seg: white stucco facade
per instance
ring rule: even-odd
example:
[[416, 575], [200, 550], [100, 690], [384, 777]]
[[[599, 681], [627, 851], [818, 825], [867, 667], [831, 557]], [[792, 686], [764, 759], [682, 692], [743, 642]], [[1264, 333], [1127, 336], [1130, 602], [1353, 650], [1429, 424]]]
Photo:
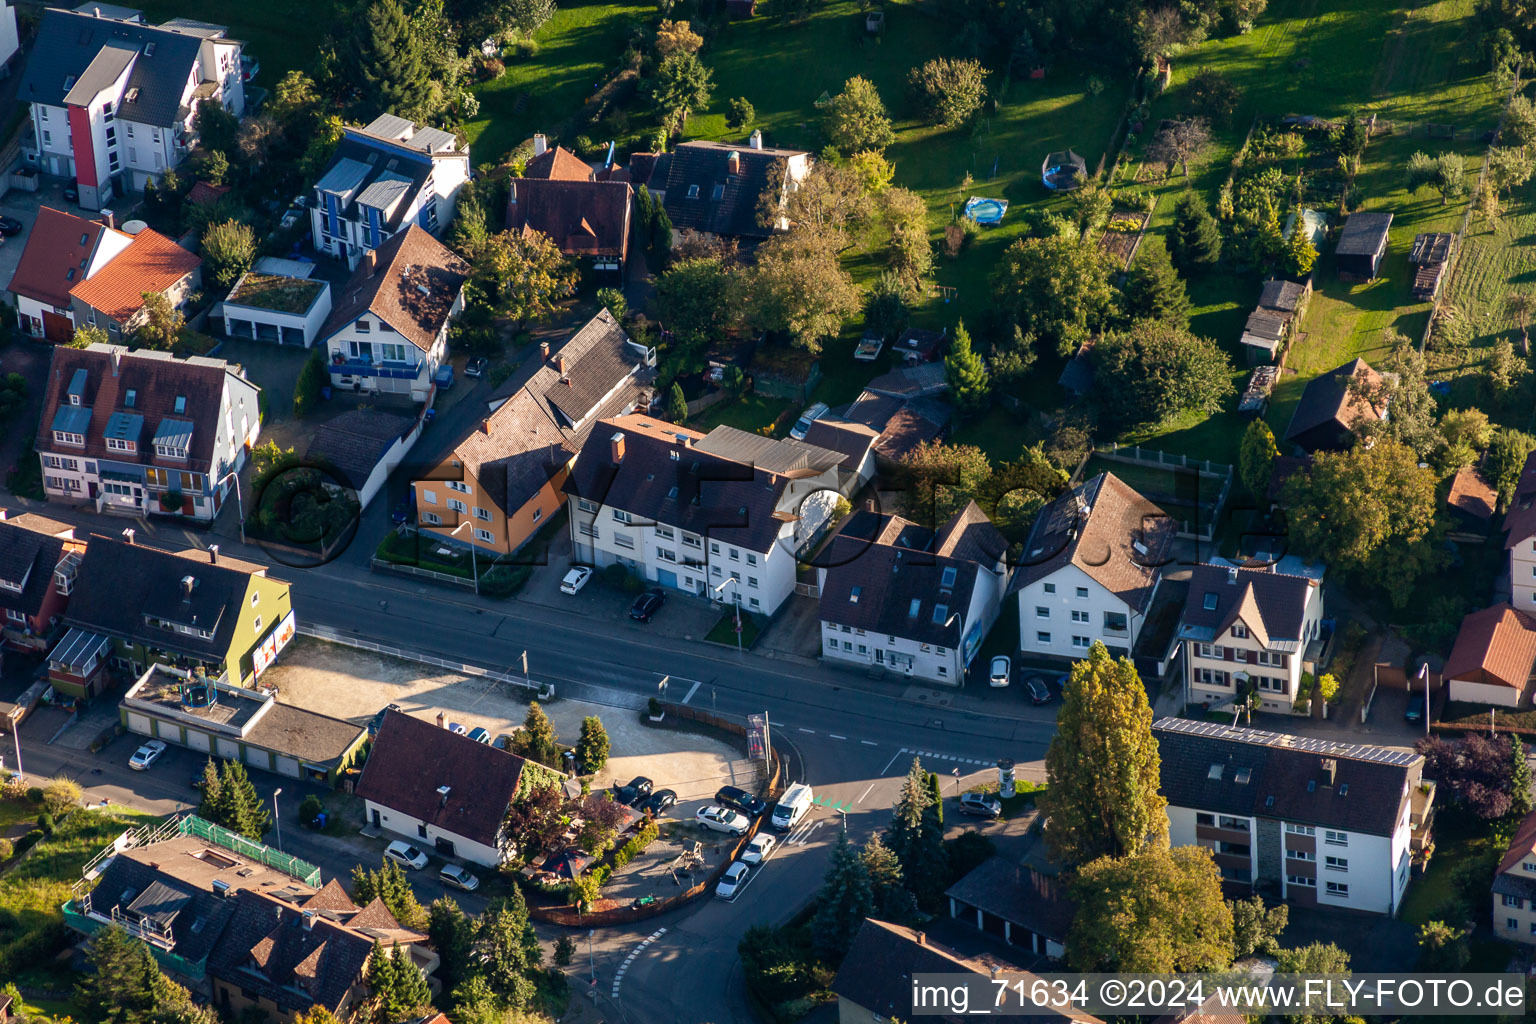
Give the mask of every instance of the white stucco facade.
[[452, 855], [484, 867], [497, 868], [505, 859], [508, 852], [472, 840], [380, 804], [372, 800], [365, 800], [366, 820], [410, 842], [430, 855], [436, 852], [439, 839], [452, 843]]
[[1509, 563], [1513, 606], [1518, 610], [1536, 615], [1536, 536], [1519, 541], [1509, 548]]
[[1103, 642], [1113, 656], [1129, 655], [1145, 622], [1145, 616], [1135, 610], [1117, 594], [1102, 585], [1075, 564], [1069, 563], [1018, 590], [1020, 648], [1024, 654], [1084, 658], [1095, 641]]
[[1514, 708], [1519, 707], [1523, 691], [1508, 686], [1456, 679], [1450, 679], [1449, 684], [1449, 700]]

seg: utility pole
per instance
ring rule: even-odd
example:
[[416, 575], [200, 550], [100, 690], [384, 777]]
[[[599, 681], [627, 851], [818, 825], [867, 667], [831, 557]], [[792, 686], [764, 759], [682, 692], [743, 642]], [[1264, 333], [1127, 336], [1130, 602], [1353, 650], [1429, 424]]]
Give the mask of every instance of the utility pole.
[[282, 792], [282, 788], [280, 787], [275, 789], [273, 794], [274, 820], [278, 850], [282, 850], [279, 809], [278, 806], [278, 797]]

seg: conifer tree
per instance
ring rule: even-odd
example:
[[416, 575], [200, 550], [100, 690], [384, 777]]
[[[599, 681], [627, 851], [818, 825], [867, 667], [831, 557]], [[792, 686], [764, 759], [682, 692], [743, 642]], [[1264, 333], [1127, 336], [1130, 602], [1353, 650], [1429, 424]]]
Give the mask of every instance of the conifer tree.
[[1172, 249], [1180, 267], [1191, 273], [1201, 272], [1216, 264], [1221, 258], [1222, 240], [1219, 227], [1202, 198], [1192, 190], [1182, 195], [1176, 205], [1172, 239]]
[[819, 953], [834, 961], [846, 954], [863, 920], [873, 912], [875, 904], [870, 877], [864, 861], [848, 841], [847, 833], [842, 831], [832, 852], [824, 882], [817, 900], [817, 910], [812, 922], [812, 939]]
[[942, 833], [929, 810], [932, 798], [920, 760], [914, 758], [893, 811], [893, 818], [884, 835], [884, 842], [901, 864], [903, 875], [919, 906], [926, 910], [937, 906], [946, 878], [947, 856], [943, 846]]
[[1147, 238], [1143, 242], [1135, 263], [1130, 270], [1125, 289], [1127, 311], [1134, 319], [1149, 319], [1172, 323], [1182, 327], [1188, 327], [1190, 305], [1185, 285], [1175, 269], [1165, 246], [1154, 238]]
[[875, 915], [882, 920], [905, 924], [917, 918], [917, 908], [911, 893], [906, 889], [900, 863], [893, 852], [886, 846], [877, 832], [867, 840], [859, 855], [870, 882]]
[[515, 752], [528, 759], [558, 770], [561, 766], [561, 753], [553, 726], [537, 701], [530, 703], [523, 728], [514, 741]]
[[610, 741], [600, 718], [593, 716], [586, 716], [582, 721], [579, 737], [574, 749], [575, 757], [578, 771], [583, 774], [590, 774], [600, 771], [606, 763], [611, 749]]
[[359, 27], [354, 63], [362, 97], [360, 105], [370, 110], [408, 116], [422, 112], [430, 94], [431, 84], [425, 58], [423, 41], [415, 35], [415, 29], [404, 7], [396, 0], [374, 0], [366, 9]]
[[1533, 804], [1532, 797], [1532, 772], [1524, 750], [1523, 744], [1518, 734], [1511, 734], [1511, 758], [1512, 764], [1510, 782], [1511, 814], [1522, 817], [1531, 812]]
[[990, 384], [986, 368], [980, 356], [974, 352], [970, 336], [962, 321], [958, 324], [948, 353], [943, 361], [953, 403], [964, 414], [974, 414], [984, 410], [989, 402]]
[[218, 782], [213, 788], [213, 797], [209, 798], [207, 791], [208, 768], [204, 767], [205, 791], [203, 807], [208, 813], [207, 819], [247, 838], [259, 840], [270, 827], [270, 816], [251, 782], [244, 766], [236, 761], [224, 761], [218, 773]]
[[1296, 220], [1292, 227], [1291, 234], [1287, 240], [1282, 262], [1286, 273], [1294, 277], [1304, 277], [1312, 271], [1319, 254], [1306, 233], [1304, 222], [1298, 209]]

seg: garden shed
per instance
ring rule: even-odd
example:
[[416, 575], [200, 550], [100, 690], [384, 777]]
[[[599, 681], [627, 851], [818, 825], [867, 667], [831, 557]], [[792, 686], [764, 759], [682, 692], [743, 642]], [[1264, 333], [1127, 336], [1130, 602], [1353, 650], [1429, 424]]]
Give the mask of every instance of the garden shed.
[[1350, 216], [1340, 235], [1336, 250], [1336, 262], [1339, 275], [1342, 279], [1371, 280], [1377, 276], [1381, 261], [1386, 252], [1393, 215], [1385, 212], [1359, 212]]
[[1409, 262], [1415, 267], [1414, 296], [1422, 301], [1432, 301], [1438, 293], [1454, 254], [1456, 235], [1446, 232], [1417, 234], [1410, 251]]

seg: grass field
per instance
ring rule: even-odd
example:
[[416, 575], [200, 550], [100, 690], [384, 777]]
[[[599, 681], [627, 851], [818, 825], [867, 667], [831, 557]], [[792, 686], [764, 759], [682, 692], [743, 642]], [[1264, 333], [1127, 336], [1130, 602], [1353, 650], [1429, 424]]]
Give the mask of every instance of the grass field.
[[246, 52], [260, 61], [262, 68], [254, 83], [269, 90], [290, 70], [310, 70], [322, 34], [331, 27], [339, 6], [334, 0], [270, 0], [266, 3], [233, 5], [223, 0], [148, 0], [130, 5], [144, 12], [147, 21], [156, 24], [179, 17], [229, 26], [231, 36], [246, 42]]

